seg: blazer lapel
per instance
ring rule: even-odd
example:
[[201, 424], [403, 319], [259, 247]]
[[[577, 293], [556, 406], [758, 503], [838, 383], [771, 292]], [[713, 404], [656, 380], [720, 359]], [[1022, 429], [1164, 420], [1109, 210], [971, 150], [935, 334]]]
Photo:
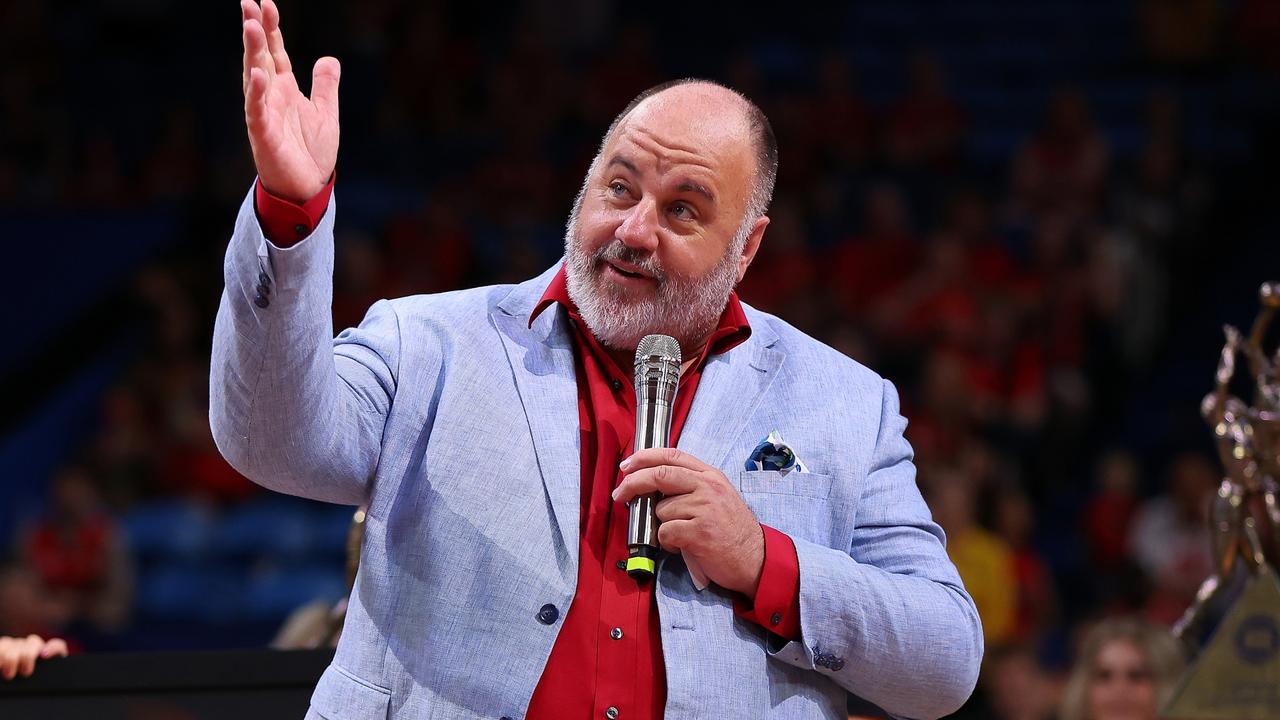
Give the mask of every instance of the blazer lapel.
[[752, 318], [752, 336], [740, 347], [710, 359], [704, 369], [694, 400], [677, 444], [678, 448], [714, 466], [725, 468], [728, 455], [777, 375], [786, 355], [772, 348], [778, 339], [762, 316], [757, 313]]
[[571, 566], [577, 567], [579, 548], [580, 502], [580, 434], [574, 359], [567, 319], [558, 308], [547, 308], [530, 328], [527, 320], [535, 301], [552, 277], [546, 274], [517, 287], [492, 316], [499, 331], [531, 432], [539, 469], [550, 506]]

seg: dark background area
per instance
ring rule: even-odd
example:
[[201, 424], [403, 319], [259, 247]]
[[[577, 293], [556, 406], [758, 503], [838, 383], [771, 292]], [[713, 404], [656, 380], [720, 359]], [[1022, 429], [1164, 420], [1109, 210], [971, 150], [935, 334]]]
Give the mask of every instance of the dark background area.
[[[342, 60], [335, 327], [354, 325], [376, 298], [527, 279], [560, 257], [568, 208], [608, 121], [640, 90], [672, 77], [705, 76], [740, 89], [765, 109], [778, 135], [782, 163], [768, 233], [740, 294], [880, 372], [900, 386], [923, 488], [984, 618], [989, 645], [1032, 660], [1033, 690], [1014, 690], [993, 670], [977, 703], [1049, 702], [1081, 628], [1101, 616], [1129, 612], [1172, 623], [1210, 568], [1201, 510], [1220, 473], [1197, 405], [1211, 388], [1225, 323], [1246, 327], [1255, 316], [1259, 283], [1277, 277], [1276, 181], [1280, 3], [1258, 0], [951, 2], [888, 0], [756, 10], [695, 4], [312, 2], [281, 1], [284, 37], [304, 87], [320, 54]], [[0, 2], [0, 240], [8, 256], [0, 315], [9, 344], [0, 358], [0, 547], [10, 551], [0, 574], [0, 633], [60, 633], [85, 651], [258, 646], [269, 642], [290, 611], [315, 599], [330, 604], [344, 595], [343, 543], [352, 511], [274, 496], [243, 480], [219, 459], [206, 425], [209, 348], [226, 240], [254, 174], [244, 130], [238, 8], [235, 3], [102, 0], [76, 3]]]

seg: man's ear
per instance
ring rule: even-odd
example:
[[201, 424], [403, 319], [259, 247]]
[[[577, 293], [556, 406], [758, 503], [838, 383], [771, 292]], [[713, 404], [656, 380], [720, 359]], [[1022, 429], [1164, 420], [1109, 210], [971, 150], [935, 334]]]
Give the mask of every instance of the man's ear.
[[766, 228], [771, 220], [768, 216], [761, 216], [756, 220], [744, 245], [739, 261], [737, 281], [740, 283], [753, 260], [760, 246]]

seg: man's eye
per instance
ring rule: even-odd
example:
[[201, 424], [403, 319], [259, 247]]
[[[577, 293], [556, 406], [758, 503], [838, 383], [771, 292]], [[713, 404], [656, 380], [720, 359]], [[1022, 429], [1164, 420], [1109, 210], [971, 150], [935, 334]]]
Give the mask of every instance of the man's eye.
[[614, 182], [609, 185], [609, 189], [612, 194], [619, 197], [627, 194], [628, 190], [627, 186], [620, 182]]
[[694, 213], [690, 207], [682, 203], [677, 203], [671, 207], [670, 212], [679, 219], [687, 220], [694, 218]]

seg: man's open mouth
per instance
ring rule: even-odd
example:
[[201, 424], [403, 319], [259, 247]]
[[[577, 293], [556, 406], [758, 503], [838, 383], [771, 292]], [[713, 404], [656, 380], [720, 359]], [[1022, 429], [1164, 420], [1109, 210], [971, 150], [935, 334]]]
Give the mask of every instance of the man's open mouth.
[[650, 279], [649, 276], [640, 273], [627, 270], [612, 262], [608, 262], [608, 265], [614, 270], [620, 274], [627, 277], [639, 279]]

